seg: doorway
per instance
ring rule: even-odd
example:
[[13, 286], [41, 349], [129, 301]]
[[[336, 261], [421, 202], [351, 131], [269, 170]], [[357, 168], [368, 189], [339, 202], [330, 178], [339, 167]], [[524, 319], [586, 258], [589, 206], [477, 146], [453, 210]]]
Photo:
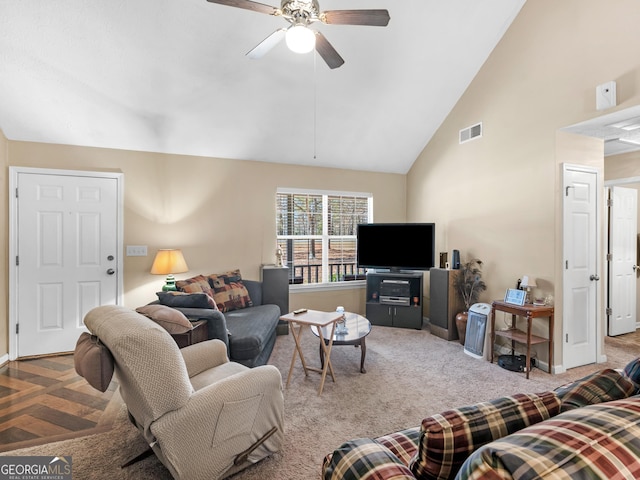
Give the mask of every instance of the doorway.
[[10, 167], [10, 239], [9, 320], [10, 336], [9, 359], [72, 351], [81, 332], [86, 330], [83, 323], [84, 316], [91, 308], [104, 304], [122, 304], [122, 174]]
[[[609, 268], [607, 274], [607, 312], [608, 324], [607, 335], [613, 336], [636, 331], [640, 317], [640, 305], [637, 301], [640, 291], [639, 269], [640, 261], [640, 237], [637, 232], [640, 221], [637, 205], [640, 188], [640, 176], [605, 181], [605, 186], [613, 199], [609, 208], [608, 236], [609, 240], [608, 255]], [[618, 225], [612, 223], [617, 219], [619, 220]]]
[[[600, 138], [603, 142], [602, 160], [604, 165], [609, 156], [631, 155], [640, 150], [640, 144], [628, 141], [630, 137], [640, 131], [640, 104], [609, 113], [575, 124], [559, 129], [561, 131], [593, 138]], [[605, 257], [607, 236], [607, 223], [603, 220], [598, 227], [597, 232], [602, 246], [597, 261], [600, 268], [594, 275], [602, 277], [601, 285], [596, 299], [598, 303], [597, 314], [597, 329], [596, 362], [602, 362], [606, 361], [604, 337], [608, 334], [606, 310], [608, 306], [607, 289], [608, 275], [607, 262]], [[615, 167], [620, 172], [629, 173], [634, 176], [640, 173], [635, 166], [627, 163]], [[599, 198], [604, 198], [605, 190], [604, 185], [611, 185], [601, 180], [598, 192]], [[598, 213], [606, 220], [605, 204], [600, 200]], [[595, 165], [600, 163], [592, 155], [584, 164]], [[563, 359], [566, 346], [566, 335], [563, 327]], [[572, 367], [570, 361], [568, 365], [563, 365], [563, 369]], [[563, 278], [565, 272], [564, 264], [562, 265]], [[567, 292], [563, 291], [563, 302]], [[613, 178], [608, 173], [604, 177]], [[562, 230], [566, 233], [566, 223]], [[608, 167], [603, 167], [606, 172]], [[591, 150], [586, 151], [591, 154]]]

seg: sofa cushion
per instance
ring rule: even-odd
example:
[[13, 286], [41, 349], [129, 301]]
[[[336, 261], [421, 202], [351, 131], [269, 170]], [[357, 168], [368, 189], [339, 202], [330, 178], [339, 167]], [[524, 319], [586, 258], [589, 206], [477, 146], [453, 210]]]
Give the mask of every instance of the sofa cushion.
[[640, 358], [636, 358], [627, 364], [623, 370], [623, 374], [630, 380], [634, 383], [635, 389], [636, 387], [635, 393], [640, 393]]
[[188, 279], [176, 281], [176, 286], [178, 290], [187, 293], [205, 293], [213, 297], [214, 293], [212, 290], [207, 277], [202, 275], [198, 275]]
[[98, 337], [87, 332], [83, 332], [78, 339], [74, 353], [74, 364], [76, 372], [85, 379], [94, 388], [102, 392], [106, 391], [112, 378], [114, 371], [114, 360], [112, 355], [108, 348], [99, 341]]
[[276, 328], [279, 317], [279, 306], [268, 304], [233, 311], [224, 313], [229, 334], [229, 343], [230, 357], [236, 360], [245, 360], [252, 359], [261, 353], [267, 343], [275, 333]]
[[404, 464], [390, 451], [384, 446], [372, 439], [356, 439], [345, 443], [324, 459], [323, 464], [323, 480], [356, 480], [360, 479], [375, 480], [391, 479], [396, 480], [413, 480], [414, 476], [409, 468]]
[[252, 302], [247, 289], [242, 281], [240, 270], [236, 270], [218, 274], [212, 274], [208, 276], [208, 280], [213, 292], [213, 296], [219, 309], [223, 312], [226, 312], [253, 306]]
[[605, 369], [586, 376], [581, 379], [566, 385], [560, 387], [555, 390], [561, 401], [561, 410], [562, 412], [577, 408], [583, 407], [588, 405], [626, 398], [635, 393], [635, 386], [632, 381], [627, 378], [621, 373], [613, 369]]
[[406, 465], [409, 465], [413, 457], [417, 454], [419, 441], [420, 441], [421, 429], [420, 427], [416, 427], [408, 429], [378, 437], [375, 440], [387, 448]]
[[203, 292], [197, 293], [189, 293], [173, 291], [167, 292], [157, 292], [160, 304], [171, 307], [178, 308], [194, 308], [217, 309], [216, 303], [212, 296]]
[[468, 456], [479, 447], [499, 438], [503, 437], [528, 426], [542, 421], [559, 414], [560, 400], [555, 392], [547, 392], [539, 394], [519, 394], [473, 405], [447, 411], [422, 420], [419, 452], [410, 465], [411, 469], [417, 478], [428, 479], [453, 479]]
[[160, 325], [171, 334], [180, 334], [185, 333], [193, 329], [192, 324], [183, 313], [173, 308], [163, 305], [146, 305], [136, 309], [137, 312], [149, 318]]
[[640, 398], [635, 396], [625, 399], [592, 405], [562, 413], [546, 421], [524, 429], [484, 446], [472, 454], [460, 470], [459, 480], [514, 479], [635, 479], [640, 478]]

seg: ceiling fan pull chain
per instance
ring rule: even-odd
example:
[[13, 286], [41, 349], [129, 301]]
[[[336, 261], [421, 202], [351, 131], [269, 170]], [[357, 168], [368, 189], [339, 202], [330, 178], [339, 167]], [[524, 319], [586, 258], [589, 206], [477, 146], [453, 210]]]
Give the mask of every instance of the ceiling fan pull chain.
[[313, 64], [313, 93], [314, 97], [313, 102], [314, 102], [313, 115], [313, 159], [316, 160], [317, 146], [317, 53], [314, 49]]

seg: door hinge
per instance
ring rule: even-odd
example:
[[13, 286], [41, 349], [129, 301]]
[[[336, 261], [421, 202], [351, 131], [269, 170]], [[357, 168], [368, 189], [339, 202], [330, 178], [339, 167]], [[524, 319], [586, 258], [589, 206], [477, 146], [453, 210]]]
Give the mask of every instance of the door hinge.
[[567, 333], [565, 337], [565, 342], [568, 343], [569, 342], [568, 335]]
[[609, 207], [613, 206], [613, 198], [608, 198], [607, 201], [607, 206]]
[[609, 262], [613, 260], [613, 255], [610, 253], [609, 252], [606, 256], [606, 261], [610, 261]]
[[612, 313], [612, 308], [608, 307], [606, 309], [606, 315], [611, 315]]
[[566, 260], [565, 263], [565, 269], [569, 270], [567, 269], [569, 268], [568, 266], [568, 260]]
[[15, 193], [15, 197], [18, 198], [19, 196], [18, 192], [18, 188], [16, 186]]
[[16, 266], [19, 266], [19, 256], [16, 256]]
[[16, 327], [16, 332], [14, 333], [19, 334], [19, 325], [17, 322]]

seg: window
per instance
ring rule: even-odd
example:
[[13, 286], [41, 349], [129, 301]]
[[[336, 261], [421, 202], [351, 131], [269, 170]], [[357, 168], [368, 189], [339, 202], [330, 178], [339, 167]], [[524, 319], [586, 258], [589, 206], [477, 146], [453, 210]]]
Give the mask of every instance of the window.
[[299, 284], [313, 284], [364, 279], [364, 269], [356, 268], [356, 242], [357, 224], [368, 223], [372, 220], [372, 198], [370, 194], [361, 193], [317, 192], [279, 189], [276, 195], [276, 221], [277, 243], [289, 268], [290, 283]]

